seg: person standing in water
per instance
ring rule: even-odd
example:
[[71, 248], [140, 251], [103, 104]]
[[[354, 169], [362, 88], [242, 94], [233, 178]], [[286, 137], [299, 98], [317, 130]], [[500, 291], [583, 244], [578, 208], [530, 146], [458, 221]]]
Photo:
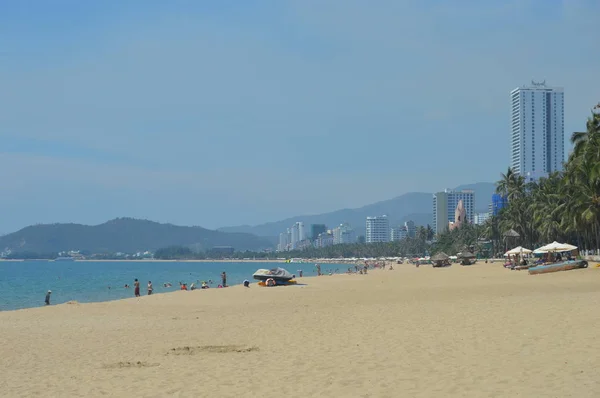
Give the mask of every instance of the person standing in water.
[[227, 280], [227, 276], [225, 271], [223, 271], [221, 275], [222, 281], [222, 285], [223, 287], [227, 287], [226, 280]]
[[137, 278], [134, 281], [134, 291], [135, 297], [140, 297], [140, 284]]
[[147, 290], [147, 294], [150, 295], [153, 293], [153, 286], [151, 281], [148, 281]]
[[48, 290], [46, 295], [45, 298], [45, 305], [50, 305], [50, 297], [52, 292], [49, 290]]

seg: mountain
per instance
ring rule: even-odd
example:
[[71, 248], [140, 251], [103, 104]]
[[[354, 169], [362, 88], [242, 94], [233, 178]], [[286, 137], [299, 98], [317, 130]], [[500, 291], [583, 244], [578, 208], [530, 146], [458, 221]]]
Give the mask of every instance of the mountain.
[[93, 226], [77, 224], [45, 224], [30, 226], [13, 233], [0, 237], [0, 250], [10, 249], [14, 252], [26, 252], [47, 253], [71, 250], [80, 250], [95, 253], [109, 253], [119, 252], [132, 253], [176, 245], [192, 246], [196, 249], [210, 249], [215, 246], [231, 246], [238, 250], [257, 250], [274, 247], [268, 239], [247, 233], [214, 231], [195, 226], [191, 227], [163, 224], [151, 221], [128, 218], [118, 218], [102, 224]]
[[[404, 194], [395, 198], [379, 202], [354, 209], [343, 209], [328, 213], [292, 217], [284, 220], [252, 226], [240, 226], [219, 228], [218, 231], [229, 232], [244, 232], [266, 237], [272, 239], [298, 221], [304, 222], [306, 231], [310, 231], [310, 224], [324, 224], [331, 228], [348, 221], [354, 228], [359, 236], [365, 233], [365, 221], [367, 216], [387, 215], [391, 226], [398, 225], [408, 220], [412, 220], [418, 225], [432, 224], [432, 193], [413, 192]], [[483, 182], [458, 186], [454, 190], [473, 190], [475, 194], [475, 212], [486, 212], [492, 195], [495, 191], [495, 184]]]

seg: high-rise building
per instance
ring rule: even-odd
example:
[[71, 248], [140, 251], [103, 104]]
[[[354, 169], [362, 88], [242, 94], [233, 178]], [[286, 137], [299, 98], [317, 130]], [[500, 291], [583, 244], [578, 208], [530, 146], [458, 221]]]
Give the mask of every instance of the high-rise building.
[[348, 223], [344, 223], [333, 229], [333, 244], [339, 244], [356, 243], [356, 238], [355, 232]]
[[466, 221], [469, 223], [473, 223], [474, 219], [474, 210], [475, 206], [474, 199], [474, 192], [471, 190], [455, 191], [447, 189], [442, 192], [433, 193], [433, 218], [434, 230], [437, 235], [446, 232], [449, 228], [449, 222], [455, 222], [455, 211], [460, 200], [463, 200], [463, 204], [466, 215]]
[[288, 239], [288, 233], [286, 232], [282, 232], [279, 236], [279, 241], [278, 248], [277, 246], [278, 251], [286, 251], [288, 247], [289, 242], [290, 243]]
[[306, 236], [304, 228], [304, 223], [302, 222], [297, 222], [296, 225], [298, 229], [299, 242], [300, 241], [304, 241], [306, 238]]
[[519, 87], [511, 91], [512, 114], [511, 119], [511, 153], [510, 166], [514, 172], [524, 177], [527, 182], [535, 181], [541, 177], [546, 177], [550, 172], [562, 170], [564, 159], [564, 95], [563, 88], [557, 87], [547, 87], [545, 82], [537, 83], [532, 81], [532, 85]]
[[416, 227], [415, 223], [411, 220], [407, 220], [404, 225], [407, 231], [408, 237], [413, 238], [417, 237], [416, 236]]
[[304, 241], [306, 238], [304, 228], [304, 222], [297, 222], [288, 230], [290, 231], [289, 235], [289, 245], [291, 249], [296, 249], [300, 247], [299, 243]]
[[385, 242], [390, 242], [390, 234], [389, 221], [386, 215], [381, 216], [373, 217], [366, 217], [366, 243]]
[[494, 216], [498, 215], [499, 211], [503, 208], [508, 204], [508, 201], [507, 197], [500, 194], [492, 194], [491, 214]]
[[399, 241], [408, 237], [409, 236], [408, 229], [406, 226], [398, 226], [400, 227], [391, 228], [390, 240], [393, 241]]
[[324, 233], [328, 230], [325, 224], [312, 224], [311, 227], [311, 237], [310, 235], [311, 240], [316, 240], [318, 236], [322, 233]]
[[291, 232], [291, 236], [290, 243], [291, 249], [296, 249], [300, 241], [299, 236], [299, 232], [298, 223], [296, 223], [290, 228]]
[[477, 225], [481, 225], [485, 223], [491, 216], [492, 215], [488, 212], [485, 212], [481, 213], [476, 213], [474, 216], [474, 224]]
[[326, 247], [334, 244], [334, 239], [333, 234], [331, 234], [327, 232], [321, 232], [314, 240], [315, 247]]

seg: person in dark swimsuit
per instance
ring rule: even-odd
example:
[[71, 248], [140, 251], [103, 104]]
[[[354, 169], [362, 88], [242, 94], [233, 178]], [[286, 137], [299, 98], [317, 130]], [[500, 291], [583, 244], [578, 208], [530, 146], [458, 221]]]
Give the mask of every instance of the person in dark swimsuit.
[[134, 283], [134, 291], [135, 297], [140, 297], [140, 284], [137, 278], [136, 280], [135, 278]]
[[227, 287], [226, 280], [227, 280], [227, 276], [225, 271], [223, 271], [221, 275], [222, 281], [222, 285], [223, 287]]

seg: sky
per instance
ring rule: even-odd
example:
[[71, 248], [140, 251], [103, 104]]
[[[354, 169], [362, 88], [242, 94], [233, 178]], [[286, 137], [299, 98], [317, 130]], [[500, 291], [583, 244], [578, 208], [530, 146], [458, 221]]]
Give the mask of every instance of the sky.
[[0, 180], [0, 232], [7, 233], [35, 223], [71, 222], [97, 224], [116, 217], [132, 217], [211, 228], [244, 224], [258, 224], [293, 216], [361, 206], [414, 191], [430, 192], [463, 184], [498, 180], [509, 164], [510, 110], [509, 91], [534, 80], [565, 88], [565, 138], [584, 127], [592, 106], [600, 100], [600, 52], [596, 51], [600, 30], [597, 20], [600, 4], [597, 0], [417, 1], [387, 0], [230, 0], [210, 1], [106, 0], [98, 2], [73, 0], [0, 0]]

